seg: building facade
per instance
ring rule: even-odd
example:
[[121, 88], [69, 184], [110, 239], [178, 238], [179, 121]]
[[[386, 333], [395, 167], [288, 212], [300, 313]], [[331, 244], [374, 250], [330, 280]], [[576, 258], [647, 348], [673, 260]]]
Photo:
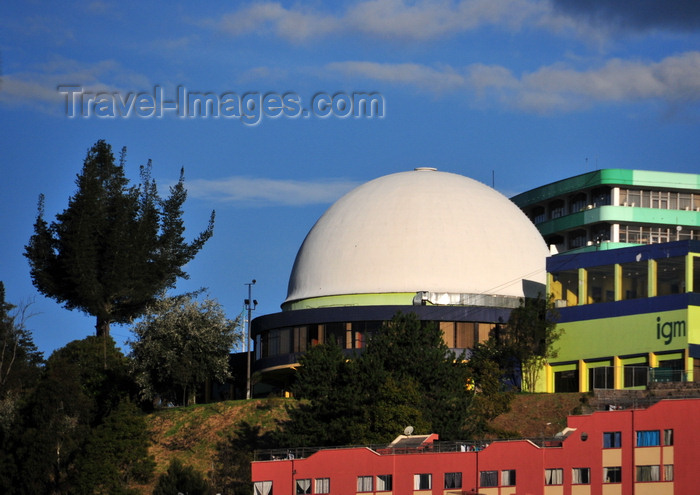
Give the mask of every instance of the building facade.
[[698, 478], [695, 451], [700, 442], [700, 431], [689, 419], [700, 413], [700, 399], [664, 400], [648, 408], [597, 412], [587, 415], [569, 417], [567, 428], [553, 438], [529, 440], [495, 441], [488, 444], [472, 444], [465, 442], [438, 442], [435, 435], [402, 439], [389, 446], [307, 450], [285, 450], [257, 453], [257, 460], [252, 463], [252, 478], [255, 495], [288, 495], [311, 494], [355, 495], [360, 494], [465, 495], [686, 495], [698, 492]]
[[257, 396], [287, 390], [299, 357], [313, 345], [333, 341], [348, 353], [361, 352], [370, 337], [398, 312], [413, 312], [424, 322], [434, 322], [442, 329], [446, 344], [458, 353], [486, 340], [495, 324], [506, 319], [522, 298], [545, 292], [545, 261], [548, 251], [538, 231], [521, 211], [507, 198], [490, 187], [463, 176], [426, 168], [377, 178], [354, 189], [331, 206], [310, 230], [299, 250], [290, 276], [287, 297], [280, 312], [255, 318], [252, 323], [255, 351], [254, 369], [262, 378], [253, 391]]
[[557, 252], [608, 249], [633, 245], [700, 239], [700, 174], [690, 174], [618, 169], [602, 169], [548, 184], [515, 196], [511, 199], [519, 206], [538, 228], [552, 252]]
[[609, 250], [557, 255], [547, 259], [548, 289], [553, 296], [559, 313], [558, 327], [564, 331], [557, 344], [558, 355], [548, 366], [539, 390], [551, 392], [591, 391], [597, 389], [643, 388], [653, 381], [700, 381], [700, 240], [654, 244]]

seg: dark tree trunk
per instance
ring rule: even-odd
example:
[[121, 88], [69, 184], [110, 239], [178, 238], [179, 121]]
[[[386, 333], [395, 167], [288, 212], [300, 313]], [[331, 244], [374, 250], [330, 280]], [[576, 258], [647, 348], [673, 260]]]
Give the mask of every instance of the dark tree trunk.
[[110, 320], [99, 316], [97, 316], [96, 331], [96, 337], [110, 337]]

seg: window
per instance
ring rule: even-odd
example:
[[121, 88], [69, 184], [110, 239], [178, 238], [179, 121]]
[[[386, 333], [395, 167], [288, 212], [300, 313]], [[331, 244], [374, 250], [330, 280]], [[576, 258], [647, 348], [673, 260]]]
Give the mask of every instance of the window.
[[376, 491], [391, 491], [393, 483], [392, 475], [378, 475], [376, 482]]
[[637, 447], [660, 446], [660, 438], [658, 430], [653, 430], [649, 431], [637, 431]]
[[272, 481], [261, 481], [254, 483], [254, 495], [273, 495], [272, 486]]
[[621, 432], [603, 432], [603, 448], [621, 448]]
[[594, 364], [589, 365], [589, 391], [594, 391], [594, 389], [614, 389], [614, 367], [607, 365], [594, 367], [590, 367]]
[[432, 489], [432, 474], [414, 474], [414, 490], [428, 490]]
[[572, 473], [572, 484], [590, 484], [590, 468], [573, 468]]
[[480, 471], [480, 487], [494, 487], [498, 486], [498, 471]]
[[502, 470], [501, 473], [501, 486], [516, 486], [516, 470]]
[[297, 480], [296, 481], [296, 494], [298, 495], [309, 494], [311, 493], [311, 479], [299, 479]]
[[603, 478], [605, 483], [621, 483], [621, 467], [603, 467]]
[[330, 493], [330, 478], [319, 478], [315, 480], [315, 488], [314, 493], [319, 494], [326, 494]]
[[666, 446], [672, 446], [673, 444], [673, 429], [665, 429], [664, 432], [664, 438], [663, 445]]
[[624, 387], [627, 388], [645, 386], [648, 382], [648, 367], [644, 364], [637, 365], [631, 364], [629, 365], [624, 365]]
[[556, 469], [545, 469], [545, 485], [561, 485], [563, 482], [563, 471], [560, 467]]
[[667, 481], [673, 481], [674, 479], [674, 465], [670, 464], [672, 465], [664, 465], [664, 480]]
[[649, 466], [636, 466], [636, 481], [641, 482], [645, 482], [660, 481], [660, 470], [658, 465], [653, 465]]
[[634, 364], [624, 365], [624, 388], [633, 387], [646, 386], [648, 383], [648, 367], [645, 362], [638, 364]]
[[453, 472], [451, 473], [445, 473], [444, 480], [444, 489], [457, 489], [462, 487], [462, 472]]
[[373, 480], [372, 476], [358, 476], [357, 481], [357, 492], [373, 492]]

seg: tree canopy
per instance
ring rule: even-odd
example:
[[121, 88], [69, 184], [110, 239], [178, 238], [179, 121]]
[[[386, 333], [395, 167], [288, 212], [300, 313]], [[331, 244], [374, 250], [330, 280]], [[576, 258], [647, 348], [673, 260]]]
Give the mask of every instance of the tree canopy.
[[537, 298], [521, 299], [519, 306], [511, 312], [508, 322], [504, 325], [499, 325], [493, 333], [492, 337], [494, 345], [498, 351], [496, 358], [504, 374], [516, 387], [522, 379], [521, 389], [525, 391], [534, 391], [541, 371], [545, 363], [556, 356], [558, 351], [555, 345], [563, 333], [563, 329], [557, 329], [558, 314], [554, 307], [552, 297], [547, 298], [539, 294]]
[[135, 375], [145, 399], [157, 398], [177, 404], [188, 404], [196, 386], [210, 380], [223, 381], [230, 376], [228, 359], [232, 347], [242, 339], [238, 320], [227, 319], [223, 309], [216, 300], [205, 298], [201, 303], [188, 294], [174, 297], [162, 297], [149, 307], [143, 319], [132, 328], [136, 340], [130, 341]]
[[398, 314], [370, 339], [362, 354], [349, 360], [334, 343], [315, 346], [301, 358], [293, 391], [300, 402], [289, 410], [290, 420], [284, 427], [281, 441], [289, 445], [331, 445], [386, 442], [392, 440], [408, 426], [414, 426], [416, 432], [438, 432], [443, 439], [458, 438], [466, 425], [473, 394], [466, 387], [469, 371], [461, 356], [456, 355], [447, 348], [436, 325], [421, 323], [416, 314]]
[[193, 259], [213, 233], [214, 212], [212, 212], [208, 227], [189, 243], [184, 240], [183, 205], [186, 199], [183, 170], [178, 182], [170, 188], [170, 195], [165, 199], [160, 199], [155, 182], [151, 177], [151, 162], [141, 168], [141, 184], [131, 187], [124, 173], [126, 150], [122, 150], [120, 161], [116, 164], [111, 146], [101, 139], [88, 152], [76, 181], [77, 191], [69, 199], [67, 208], [49, 224], [44, 218], [44, 198], [40, 196], [38, 214], [34, 227], [34, 233], [24, 251], [29, 261], [33, 283], [42, 294], [55, 300], [71, 310], [76, 309], [96, 317], [97, 336], [109, 335], [110, 323], [125, 323], [142, 314], [157, 295], [174, 286], [178, 278], [188, 278], [183, 266]]
[[28, 305], [22, 305], [18, 307], [5, 301], [5, 291], [4, 284], [0, 280], [0, 401], [5, 400], [11, 392], [20, 392], [27, 387], [31, 386], [39, 378], [39, 366], [43, 363], [42, 354], [34, 344], [32, 337], [25, 325], [27, 314]]

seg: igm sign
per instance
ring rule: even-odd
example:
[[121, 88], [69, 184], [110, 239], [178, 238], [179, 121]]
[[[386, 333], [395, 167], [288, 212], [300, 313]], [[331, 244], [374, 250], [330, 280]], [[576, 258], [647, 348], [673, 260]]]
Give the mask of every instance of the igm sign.
[[670, 321], [662, 322], [661, 317], [657, 317], [657, 323], [656, 327], [657, 331], [657, 340], [664, 339], [664, 345], [668, 345], [677, 337], [686, 337], [686, 323], [684, 320], [676, 321]]

